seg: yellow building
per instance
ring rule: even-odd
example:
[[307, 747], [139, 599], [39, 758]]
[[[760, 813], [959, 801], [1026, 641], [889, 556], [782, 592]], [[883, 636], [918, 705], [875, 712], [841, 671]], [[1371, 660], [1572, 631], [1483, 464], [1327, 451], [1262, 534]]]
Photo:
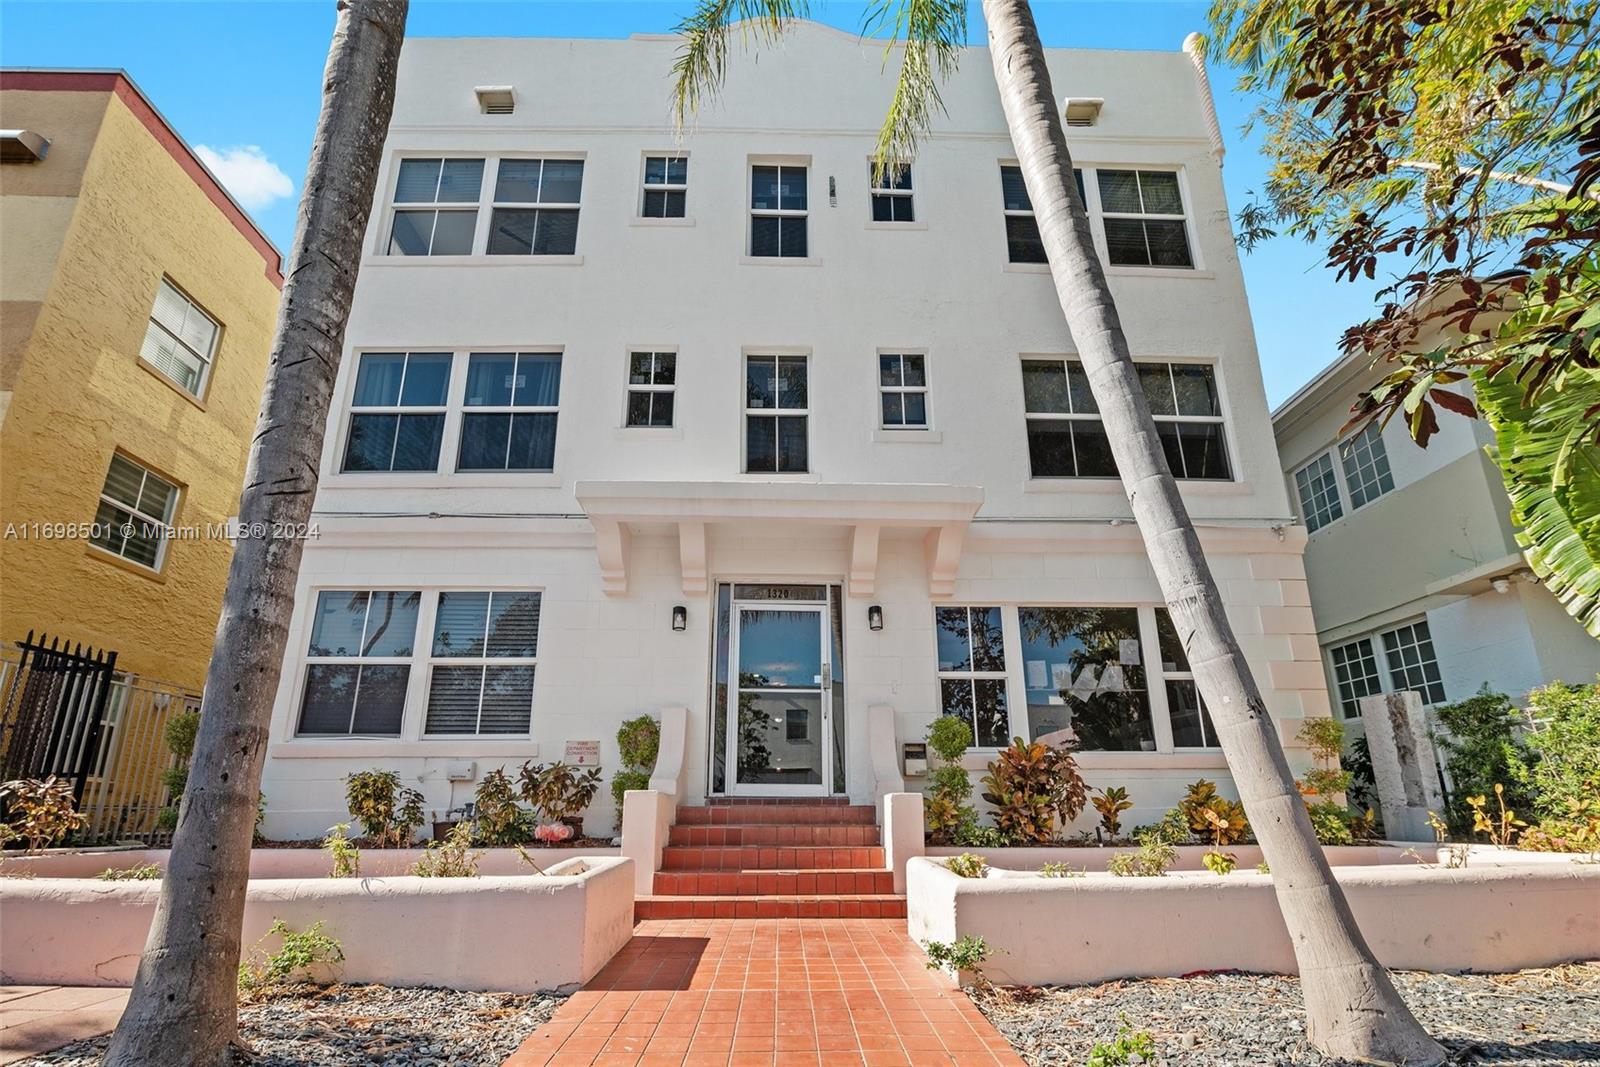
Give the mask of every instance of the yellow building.
[[14, 70], [0, 72], [0, 492], [0, 638], [7, 646], [34, 630], [118, 652], [118, 670], [198, 689], [205, 676], [232, 552], [221, 527], [236, 510], [247, 452], [255, 425], [282, 281], [280, 255], [123, 72]]

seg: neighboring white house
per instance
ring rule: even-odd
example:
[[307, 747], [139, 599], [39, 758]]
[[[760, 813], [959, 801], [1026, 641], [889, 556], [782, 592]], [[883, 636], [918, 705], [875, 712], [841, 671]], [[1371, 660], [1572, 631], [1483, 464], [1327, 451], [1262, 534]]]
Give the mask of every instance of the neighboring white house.
[[[609, 777], [620, 720], [669, 705], [689, 708], [688, 799], [714, 794], [837, 794], [868, 802], [891, 779], [878, 774], [944, 710], [975, 722], [977, 769], [1007, 740], [1075, 728], [1090, 784], [1128, 786], [1139, 822], [1159, 816], [1194, 778], [1228, 779], [1169, 625], [1056, 302], [983, 49], [970, 49], [943, 94], [948, 109], [908, 173], [874, 187], [869, 160], [896, 74], [878, 44], [807, 22], [770, 54], [732, 57], [725, 94], [679, 142], [666, 99], [677, 40], [408, 39], [402, 55], [397, 100], [329, 423], [312, 539], [305, 552], [264, 780], [269, 836], [312, 836], [344, 816], [343, 775], [369, 766], [395, 769], [438, 813], [469, 799], [487, 769], [564, 758], [570, 742], [597, 741]], [[1208, 91], [1185, 53], [1048, 50], [1093, 228], [1159, 423], [1250, 662], [1290, 744], [1300, 717], [1330, 715], [1294, 523], [1280, 474], [1221, 177], [1221, 147]], [[896, 726], [895, 752], [869, 746], [869, 720], [889, 715]], [[613, 813], [603, 791], [590, 815], [603, 828]]]
[[1460, 700], [1486, 686], [1516, 698], [1549, 681], [1592, 682], [1600, 668], [1600, 644], [1587, 634], [1530, 572], [1517, 544], [1500, 472], [1484, 449], [1494, 438], [1486, 423], [1440, 411], [1438, 431], [1423, 450], [1412, 441], [1402, 420], [1340, 434], [1358, 394], [1378, 381], [1386, 368], [1369, 368], [1366, 358], [1345, 356], [1332, 364], [1273, 412], [1273, 421], [1288, 489], [1309, 535], [1304, 560], [1335, 713], [1360, 725], [1358, 698], [1378, 693], [1415, 689], [1426, 706]]

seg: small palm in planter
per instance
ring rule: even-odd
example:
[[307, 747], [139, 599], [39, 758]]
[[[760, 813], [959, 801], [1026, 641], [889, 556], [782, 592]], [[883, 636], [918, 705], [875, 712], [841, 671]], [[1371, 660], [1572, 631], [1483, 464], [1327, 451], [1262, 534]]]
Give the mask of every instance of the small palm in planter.
[[570, 828], [570, 836], [582, 836], [582, 814], [592, 801], [601, 783], [601, 771], [597, 768], [583, 769], [558, 761], [549, 765], [535, 764], [530, 761], [522, 766], [519, 776], [521, 795], [538, 813], [541, 825], [534, 831], [537, 839], [551, 842], [561, 839], [551, 826], [560, 824]]

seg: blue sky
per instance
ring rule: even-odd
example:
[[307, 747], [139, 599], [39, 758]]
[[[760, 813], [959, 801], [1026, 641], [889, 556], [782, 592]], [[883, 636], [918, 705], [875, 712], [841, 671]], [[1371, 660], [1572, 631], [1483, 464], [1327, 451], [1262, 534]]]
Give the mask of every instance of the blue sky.
[[[127, 70], [191, 145], [210, 148], [208, 158], [279, 248], [288, 249], [295, 220], [295, 201], [307, 158], [319, 104], [320, 78], [334, 18], [333, 0], [280, 0], [273, 2], [102, 3], [71, 0], [6, 0], [0, 15], [0, 62], [7, 66], [119, 67]], [[1243, 259], [1269, 400], [1278, 404], [1332, 359], [1342, 330], [1370, 315], [1374, 285], [1336, 282], [1313, 247], [1279, 237]], [[668, 31], [691, 6], [691, 0], [604, 0], [478, 3], [412, 0], [408, 33], [429, 36], [530, 35], [597, 37]], [[1142, 0], [1114, 3], [1091, 0], [1034, 0], [1036, 18], [1047, 46], [1176, 50], [1188, 32], [1204, 29], [1205, 3], [1184, 0]], [[1251, 104], [1233, 89], [1234, 74], [1213, 68], [1212, 81], [1227, 148], [1224, 177], [1233, 210], [1263, 183], [1265, 168], [1256, 139], [1241, 132]], [[815, 3], [813, 17], [851, 31], [860, 27], [862, 4]], [[974, 6], [969, 23], [973, 43], [983, 42], [982, 18]]]

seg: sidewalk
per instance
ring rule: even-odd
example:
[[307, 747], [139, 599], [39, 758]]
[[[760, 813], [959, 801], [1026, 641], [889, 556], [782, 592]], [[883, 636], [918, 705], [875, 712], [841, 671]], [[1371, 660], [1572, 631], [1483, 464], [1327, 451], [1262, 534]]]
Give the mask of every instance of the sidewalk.
[[74, 1042], [108, 1032], [114, 1028], [127, 1002], [129, 990], [123, 987], [0, 986], [0, 1064], [6, 1064], [53, 1050]]

